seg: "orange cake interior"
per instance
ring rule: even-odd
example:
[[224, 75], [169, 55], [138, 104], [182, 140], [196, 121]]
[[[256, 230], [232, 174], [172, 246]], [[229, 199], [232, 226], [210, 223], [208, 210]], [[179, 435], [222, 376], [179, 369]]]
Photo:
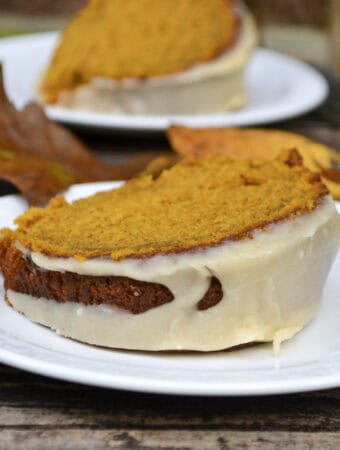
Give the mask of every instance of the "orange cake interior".
[[182, 71], [196, 63], [209, 61], [218, 55], [234, 41], [238, 26], [238, 22], [232, 0], [183, 0], [175, 2], [171, 0], [89, 0], [87, 4], [71, 21], [63, 33], [54, 55], [42, 81], [41, 92], [46, 102], [54, 102], [61, 91], [73, 89], [79, 85], [88, 82], [94, 77], [105, 77], [113, 79], [131, 78], [141, 78], [166, 75]]
[[321, 197], [328, 192], [318, 176], [302, 166], [298, 153], [293, 151], [283, 154], [274, 161], [256, 160], [232, 160], [225, 156], [218, 156], [184, 160], [168, 170], [163, 171], [157, 179], [146, 175], [128, 182], [119, 189], [101, 193], [69, 204], [61, 197], [56, 198], [46, 209], [31, 208], [17, 220], [18, 228], [13, 237], [25, 247], [34, 251], [55, 256], [71, 256], [80, 259], [108, 256], [115, 260], [130, 257], [140, 258], [160, 253], [178, 252], [195, 248], [216, 245], [227, 239], [237, 240], [251, 237], [251, 231], [286, 218], [291, 218], [314, 209]]

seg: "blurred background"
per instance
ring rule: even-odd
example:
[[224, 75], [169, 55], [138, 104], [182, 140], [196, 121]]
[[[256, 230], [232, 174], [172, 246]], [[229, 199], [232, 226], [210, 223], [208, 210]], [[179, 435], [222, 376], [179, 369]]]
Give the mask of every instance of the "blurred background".
[[[339, 74], [340, 70], [340, 0], [245, 0], [255, 16], [260, 27], [261, 39], [261, 45], [295, 56], [313, 64], [324, 70]], [[31, 32], [55, 30], [64, 26], [70, 16], [85, 4], [87, 0], [0, 0], [0, 36], [12, 35]]]

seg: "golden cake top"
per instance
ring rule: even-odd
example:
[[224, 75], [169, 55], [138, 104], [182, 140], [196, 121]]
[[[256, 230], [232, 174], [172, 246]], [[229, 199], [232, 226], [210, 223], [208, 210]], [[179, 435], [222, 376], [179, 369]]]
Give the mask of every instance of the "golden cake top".
[[81, 84], [89, 82], [93, 77], [105, 77], [114, 79], [131, 78], [141, 78], [171, 74], [184, 70], [194, 64], [211, 60], [231, 44], [235, 38], [238, 22], [232, 0], [160, 0], [90, 0], [85, 8], [75, 16], [63, 33], [60, 41], [42, 82], [41, 92], [47, 102], [55, 102], [60, 91], [72, 89]]
[[163, 173], [156, 179], [146, 176], [129, 181], [119, 189], [101, 193], [69, 204], [62, 197], [58, 197], [45, 209], [31, 208], [17, 220], [19, 227], [13, 238], [31, 250], [54, 256], [71, 257], [82, 259], [109, 255], [116, 260], [128, 257], [145, 257], [160, 253], [179, 252], [194, 248], [215, 245], [229, 239], [236, 240], [251, 237], [251, 231], [281, 220], [312, 211], [322, 196], [328, 192], [318, 176], [310, 172], [301, 165], [299, 155], [295, 152], [290, 152], [273, 161], [251, 160], [235, 161], [223, 156], [184, 160]]

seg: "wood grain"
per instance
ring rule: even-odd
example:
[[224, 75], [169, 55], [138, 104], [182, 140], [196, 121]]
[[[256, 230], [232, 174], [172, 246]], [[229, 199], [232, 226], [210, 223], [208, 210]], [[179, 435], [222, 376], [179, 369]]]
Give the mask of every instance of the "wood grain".
[[94, 450], [118, 449], [141, 450], [153, 449], [162, 450], [188, 450], [192, 449], [199, 450], [239, 450], [249, 448], [253, 450], [284, 450], [288, 449], [311, 450], [333, 450], [340, 447], [340, 436], [335, 433], [322, 433], [315, 435], [315, 433], [252, 432], [226, 431], [171, 431], [163, 430], [162, 432], [119, 429], [121, 430], [93, 430], [43, 431], [36, 431], [32, 432], [7, 430], [1, 434], [0, 450], [12, 448], [19, 450], [49, 450], [53, 449], [74, 450]]

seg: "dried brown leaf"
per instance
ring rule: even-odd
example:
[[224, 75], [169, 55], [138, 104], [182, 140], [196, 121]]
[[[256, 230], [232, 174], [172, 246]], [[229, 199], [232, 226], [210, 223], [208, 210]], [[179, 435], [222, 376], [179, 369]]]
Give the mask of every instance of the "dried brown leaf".
[[21, 111], [17, 110], [7, 97], [4, 87], [1, 66], [0, 67], [0, 178], [9, 182], [22, 192], [31, 205], [45, 205], [51, 197], [64, 190], [73, 183], [123, 179], [137, 174], [142, 168], [134, 162], [125, 166], [117, 167], [98, 161], [81, 141], [65, 128], [55, 123], [48, 118], [40, 105], [36, 103], [30, 103]]

